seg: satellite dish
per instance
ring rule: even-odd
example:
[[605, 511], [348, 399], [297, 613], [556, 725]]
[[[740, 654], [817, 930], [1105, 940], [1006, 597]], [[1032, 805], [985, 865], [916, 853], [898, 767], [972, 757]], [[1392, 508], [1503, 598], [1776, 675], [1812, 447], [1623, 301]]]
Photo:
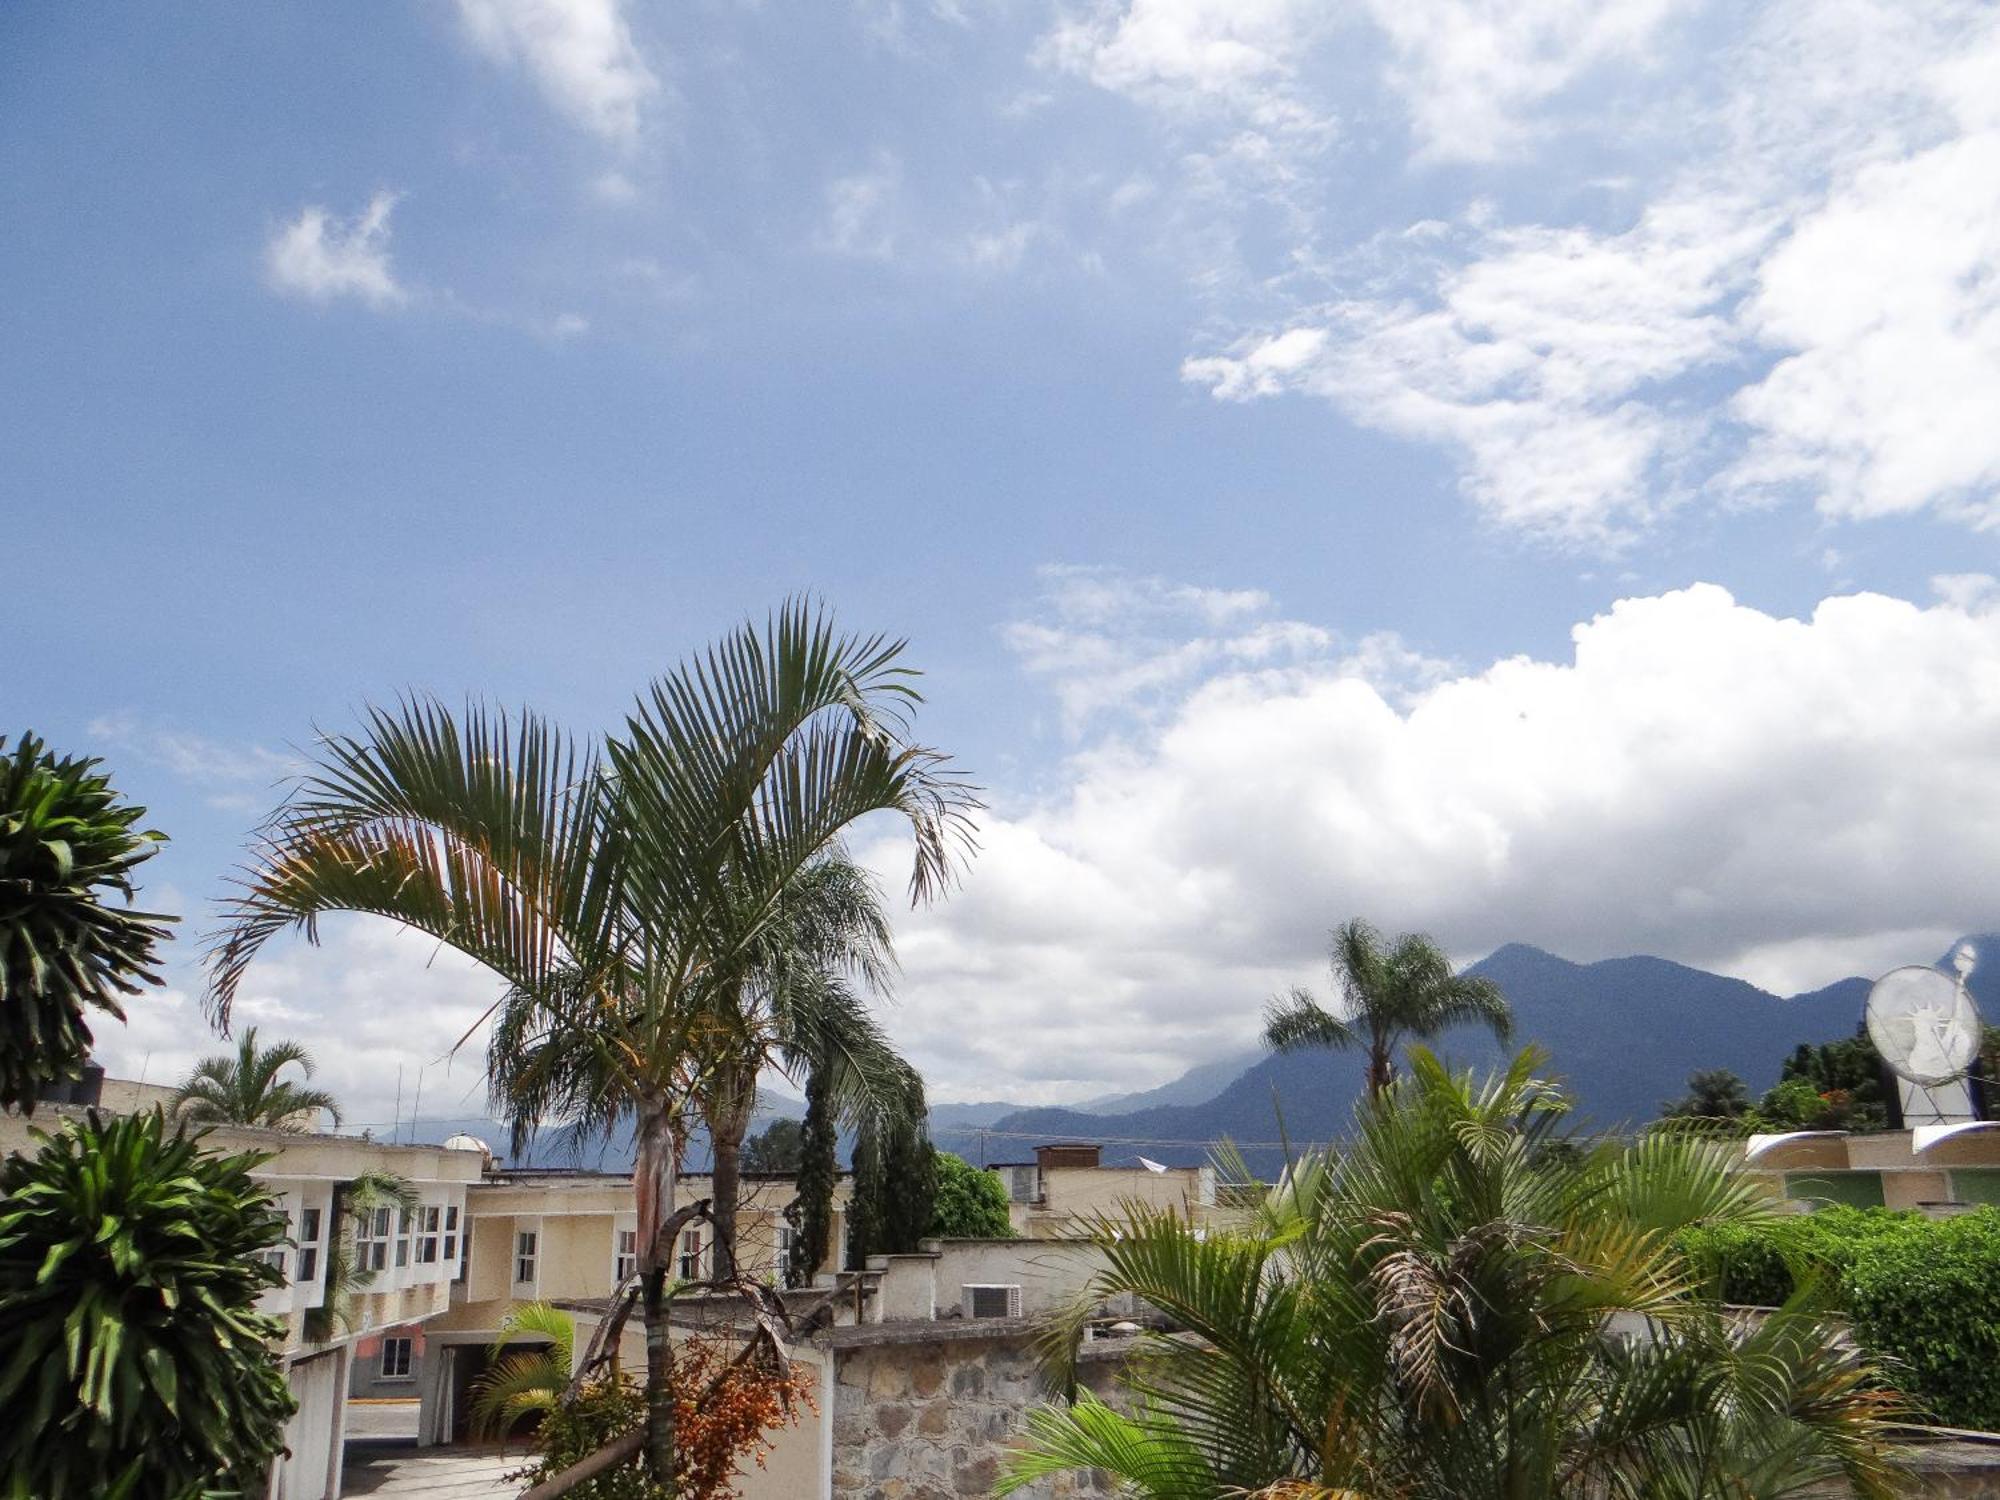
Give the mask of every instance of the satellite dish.
[[1924, 1088], [1934, 1088], [1962, 1077], [1975, 1063], [1983, 1036], [1977, 1011], [1965, 986], [1969, 955], [1955, 955], [1958, 980], [1930, 967], [1913, 966], [1894, 969], [1875, 983], [1866, 1002], [1866, 1030], [1879, 1053], [1901, 1079]]

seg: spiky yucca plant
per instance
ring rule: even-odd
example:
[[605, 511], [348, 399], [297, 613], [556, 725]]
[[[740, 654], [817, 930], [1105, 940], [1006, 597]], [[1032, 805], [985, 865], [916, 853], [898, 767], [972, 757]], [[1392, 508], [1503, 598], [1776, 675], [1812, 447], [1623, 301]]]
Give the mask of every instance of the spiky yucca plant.
[[284, 1325], [254, 1309], [261, 1291], [283, 1284], [283, 1273], [263, 1258], [286, 1238], [286, 1218], [249, 1173], [265, 1156], [208, 1154], [156, 1111], [144, 1115], [68, 1122], [54, 1136], [36, 1132], [39, 1151], [0, 1163], [0, 1412], [0, 1495], [48, 1500], [185, 1500], [235, 1494], [260, 1480], [295, 1404], [271, 1347]]
[[158, 982], [156, 948], [177, 918], [110, 905], [108, 894], [134, 898], [133, 871], [165, 841], [162, 833], [138, 828], [146, 809], [121, 802], [95, 758], [57, 757], [34, 734], [24, 734], [11, 753], [0, 735], [0, 1102], [29, 1112], [45, 1086], [79, 1076], [93, 1044], [85, 1007], [95, 1007], [123, 1020], [119, 997]]

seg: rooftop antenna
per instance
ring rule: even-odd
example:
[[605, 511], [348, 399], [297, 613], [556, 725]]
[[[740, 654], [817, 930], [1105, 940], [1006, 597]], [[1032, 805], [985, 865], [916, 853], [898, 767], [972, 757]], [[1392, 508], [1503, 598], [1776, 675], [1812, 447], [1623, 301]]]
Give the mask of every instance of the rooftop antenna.
[[1951, 957], [1955, 978], [1929, 966], [1903, 966], [1884, 975], [1872, 987], [1865, 1008], [1866, 1031], [1885, 1062], [1897, 1076], [1905, 1126], [1952, 1124], [1977, 1119], [1967, 1075], [1977, 1061], [1983, 1033], [1977, 1010], [1966, 984], [1978, 958], [1971, 944], [1960, 944]]

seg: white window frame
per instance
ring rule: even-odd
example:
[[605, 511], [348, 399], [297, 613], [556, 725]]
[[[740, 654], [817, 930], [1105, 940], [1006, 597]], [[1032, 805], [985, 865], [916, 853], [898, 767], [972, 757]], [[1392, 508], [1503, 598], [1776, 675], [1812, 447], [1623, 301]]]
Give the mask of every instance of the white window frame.
[[[517, 1287], [532, 1287], [537, 1283], [539, 1264], [539, 1223], [533, 1228], [517, 1228], [515, 1233], [513, 1285]], [[522, 1274], [524, 1266], [527, 1274]]]
[[364, 1214], [355, 1229], [355, 1269], [363, 1273], [379, 1272], [386, 1269], [392, 1225], [390, 1206], [382, 1206]]
[[677, 1261], [680, 1279], [687, 1281], [699, 1281], [705, 1279], [709, 1247], [699, 1227], [691, 1227], [682, 1232]]
[[442, 1260], [450, 1269], [454, 1279], [464, 1274], [460, 1253], [460, 1236], [461, 1206], [455, 1203], [445, 1205], [443, 1219]]
[[294, 1281], [301, 1284], [317, 1284], [320, 1278], [320, 1263], [326, 1213], [320, 1204], [301, 1207], [295, 1266]]
[[[414, 1380], [413, 1368], [414, 1346], [412, 1337], [388, 1335], [383, 1338], [379, 1369], [379, 1379], [387, 1381]], [[400, 1345], [401, 1353], [400, 1370], [392, 1370], [390, 1356], [392, 1348]]]
[[614, 1288], [622, 1284], [636, 1272], [637, 1258], [637, 1228], [614, 1225], [612, 1284]]
[[394, 1264], [398, 1271], [407, 1268], [412, 1260], [413, 1227], [416, 1213], [415, 1209], [399, 1208], [397, 1212], [395, 1241]]
[[436, 1267], [440, 1262], [440, 1248], [443, 1214], [442, 1205], [426, 1203], [416, 1209], [413, 1261], [420, 1267]]

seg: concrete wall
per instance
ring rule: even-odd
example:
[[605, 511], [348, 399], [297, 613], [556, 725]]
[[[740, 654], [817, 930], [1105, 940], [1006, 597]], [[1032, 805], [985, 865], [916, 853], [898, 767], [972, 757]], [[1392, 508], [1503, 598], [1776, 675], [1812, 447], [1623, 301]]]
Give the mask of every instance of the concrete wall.
[[1068, 1306], [1104, 1265], [1103, 1253], [1086, 1240], [1018, 1239], [1014, 1240], [949, 1240], [930, 1242], [940, 1252], [935, 1266], [937, 1307], [944, 1316], [961, 1305], [961, 1287], [974, 1284], [1021, 1285], [1023, 1316], [1043, 1316]]

